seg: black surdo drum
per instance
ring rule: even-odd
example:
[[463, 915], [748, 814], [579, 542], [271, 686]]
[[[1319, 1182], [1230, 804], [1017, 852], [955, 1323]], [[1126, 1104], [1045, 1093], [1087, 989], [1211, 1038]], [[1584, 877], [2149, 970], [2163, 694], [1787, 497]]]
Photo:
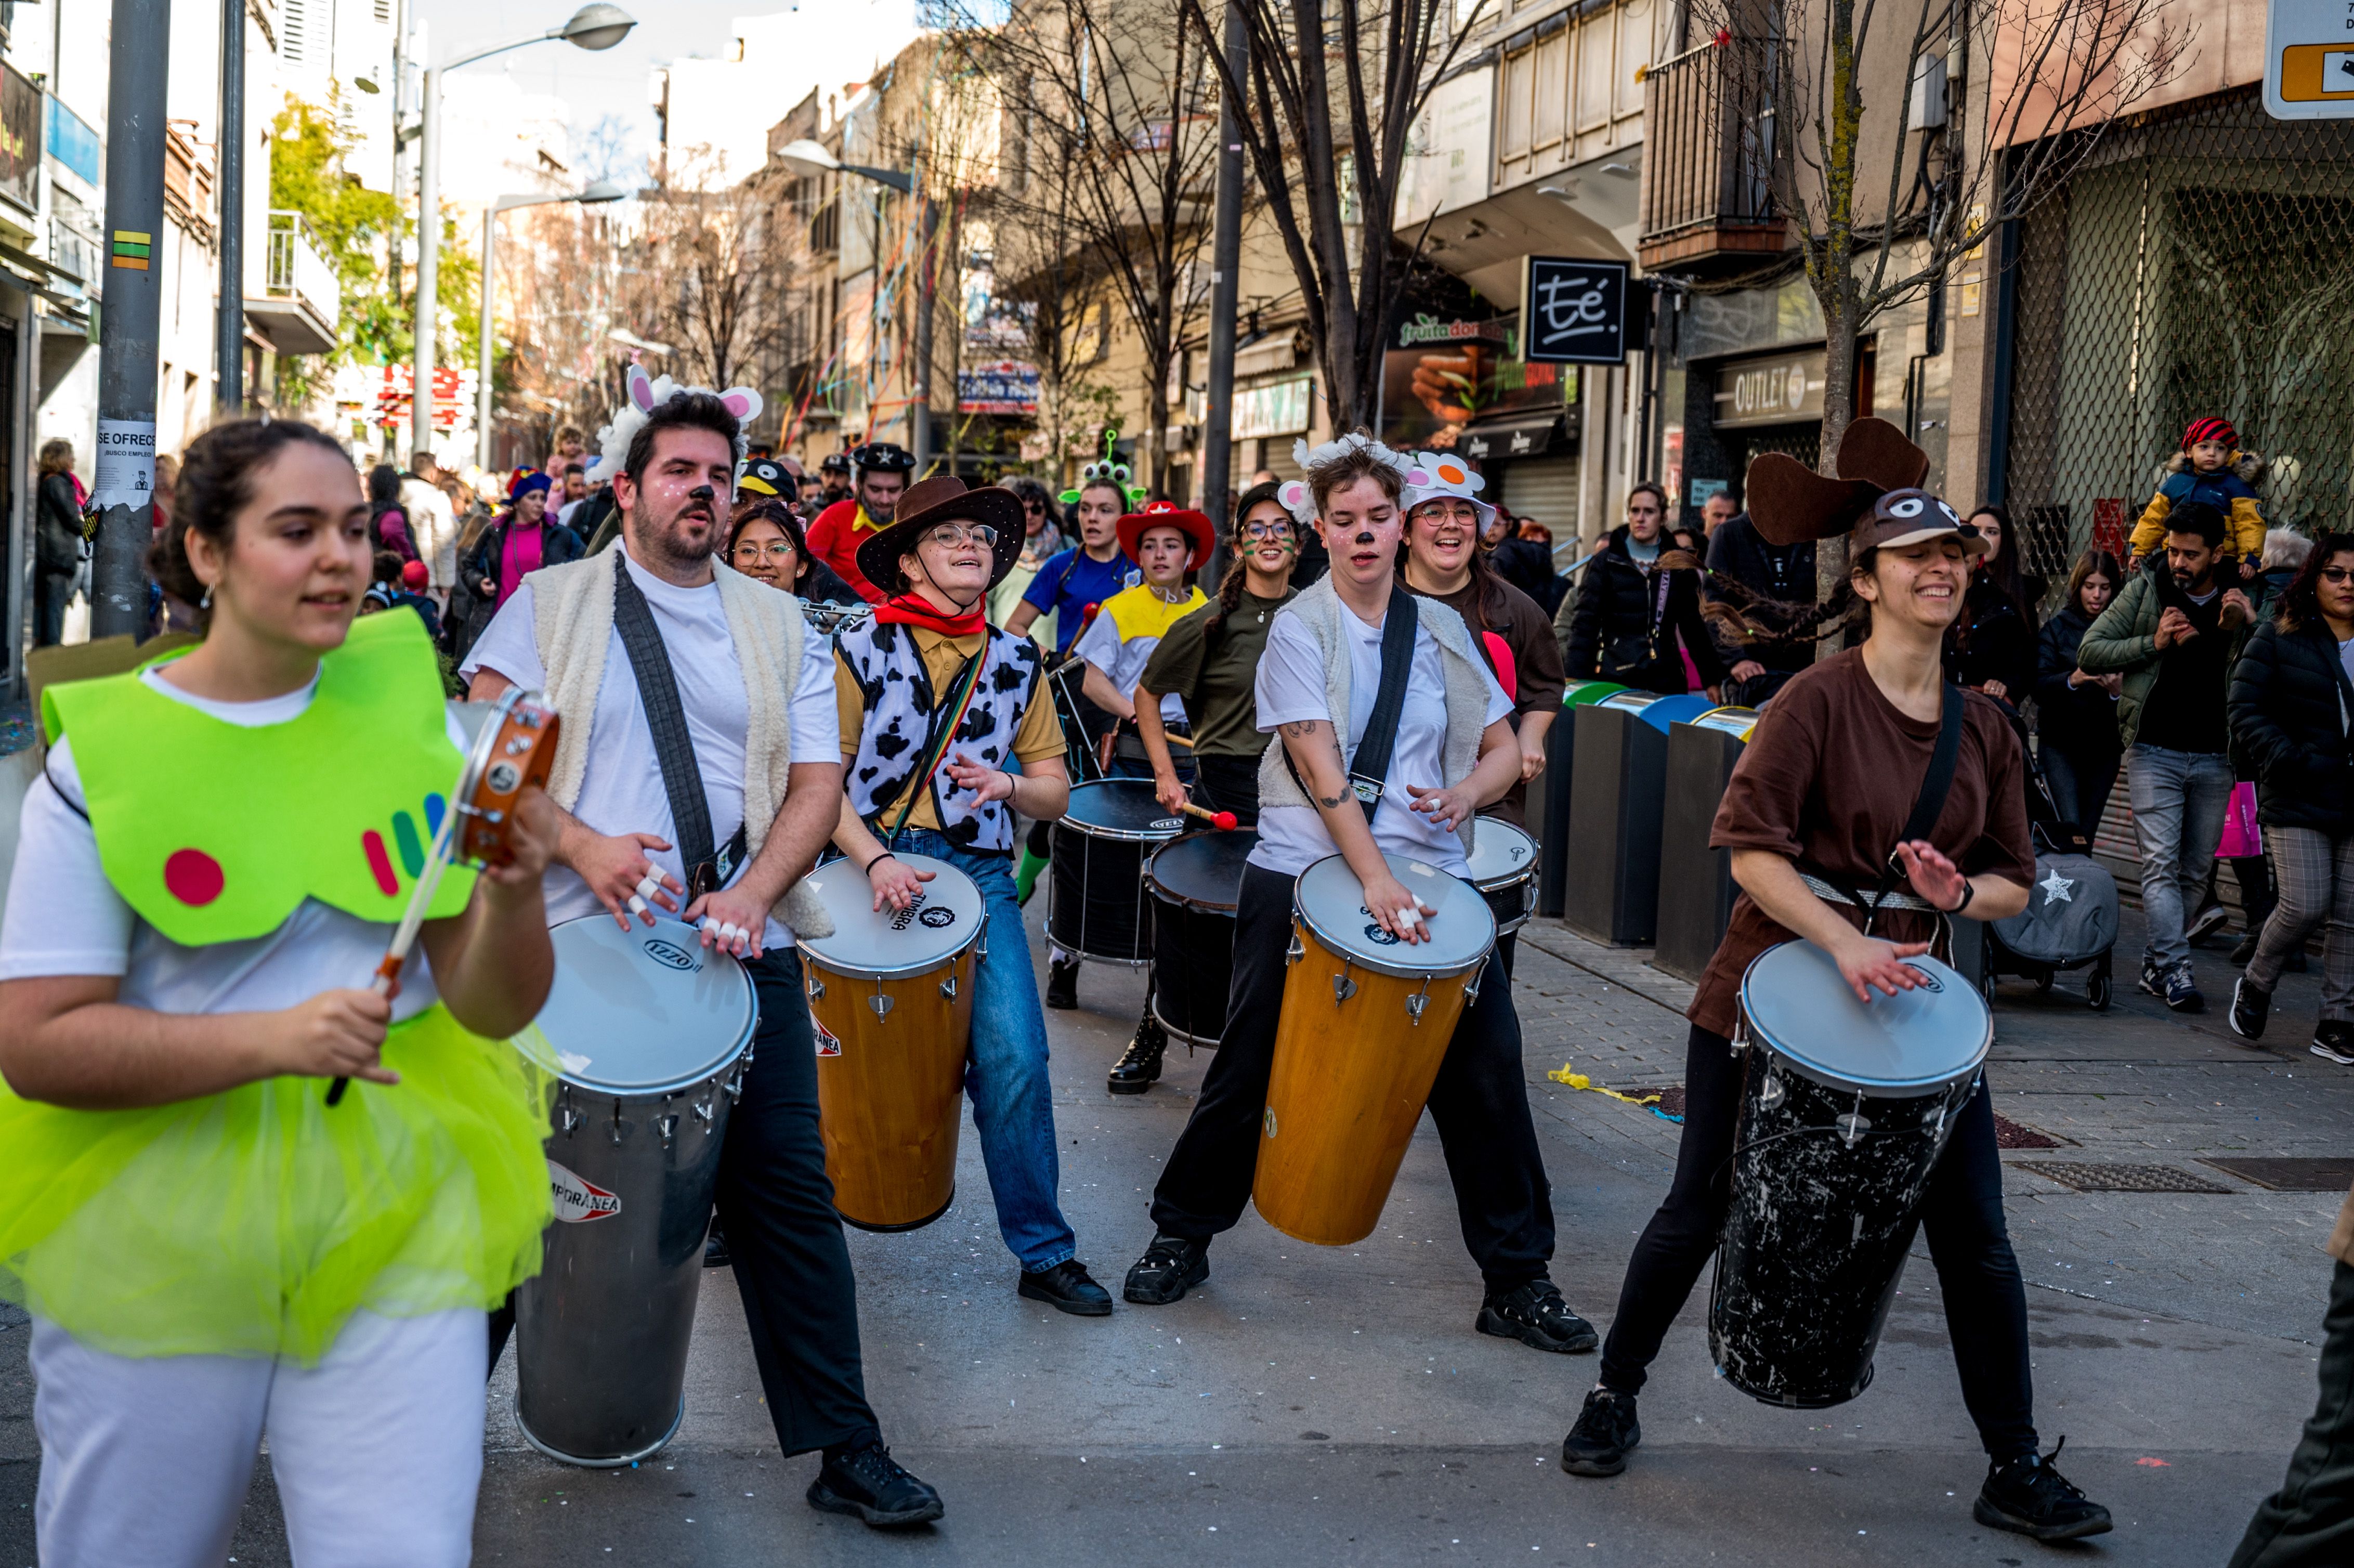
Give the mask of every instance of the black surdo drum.
[[1232, 974], [1232, 953], [1240, 885], [1247, 857], [1259, 840], [1254, 832], [1194, 832], [1157, 849], [1147, 863], [1144, 876], [1151, 898], [1154, 959], [1151, 997], [1152, 1013], [1171, 1036], [1195, 1044], [1215, 1044], [1224, 1033]]
[[1054, 947], [1079, 958], [1140, 967], [1153, 958], [1149, 901], [1144, 888], [1143, 867], [1148, 855], [1182, 832], [1184, 819], [1161, 806], [1150, 780], [1112, 779], [1073, 786], [1067, 809], [1053, 828], [1048, 935]]
[[1992, 1036], [1991, 1016], [1977, 988], [1935, 958], [1907, 959], [1927, 982], [1912, 991], [1860, 1003], [1824, 949], [1796, 940], [1761, 953], [1744, 976], [1739, 997], [1748, 1058], [1732, 1166], [1731, 1200], [1719, 1247], [1709, 1324], [1712, 1354], [1726, 1381], [1766, 1404], [1815, 1409], [1855, 1398], [1872, 1381], [1875, 1346], [1909, 1252], [1925, 1189], [1962, 1109], [1977, 1091]]

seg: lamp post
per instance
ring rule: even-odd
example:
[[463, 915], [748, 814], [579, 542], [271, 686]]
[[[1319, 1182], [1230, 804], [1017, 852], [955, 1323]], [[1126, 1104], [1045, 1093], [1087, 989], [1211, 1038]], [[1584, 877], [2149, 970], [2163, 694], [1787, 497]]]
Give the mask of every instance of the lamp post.
[[[917, 261], [917, 314], [915, 333], [913, 387], [909, 418], [916, 477], [922, 477], [930, 459], [930, 406], [934, 295], [932, 244], [938, 206], [928, 195], [922, 198], [918, 217], [921, 228]], [[842, 163], [832, 152], [815, 140], [801, 139], [779, 148], [777, 156], [798, 175], [808, 175], [829, 172], [853, 175], [906, 195], [914, 196], [914, 174]]]
[[606, 203], [620, 199], [630, 193], [615, 181], [598, 181], [578, 193], [565, 196], [514, 195], [500, 196], [484, 211], [481, 256], [477, 408], [477, 465], [487, 471], [491, 466], [492, 450], [494, 276], [493, 270], [497, 215], [512, 209], [546, 205]]
[[615, 47], [633, 28], [636, 21], [618, 6], [601, 2], [584, 5], [563, 25], [546, 32], [476, 51], [424, 71], [420, 108], [419, 245], [412, 381], [412, 450], [431, 449], [432, 379], [438, 307], [439, 193], [438, 189], [439, 112], [441, 79], [446, 72], [537, 42], [559, 39], [596, 52]]

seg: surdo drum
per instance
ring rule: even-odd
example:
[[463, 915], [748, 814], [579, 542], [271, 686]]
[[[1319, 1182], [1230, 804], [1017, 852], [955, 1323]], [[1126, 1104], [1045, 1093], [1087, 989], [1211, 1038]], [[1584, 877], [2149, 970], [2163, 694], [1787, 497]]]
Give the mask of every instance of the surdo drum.
[[1979, 1089], [1981, 1069], [1992, 1040], [1991, 1016], [1977, 988], [1934, 957], [1905, 959], [1926, 980], [1920, 988], [1860, 1003], [1824, 949], [1797, 940], [1769, 948], [1749, 965], [1739, 999], [1748, 1057], [1732, 1165], [1731, 1201], [1720, 1243], [1709, 1322], [1712, 1352], [1723, 1377], [1761, 1402], [1802, 1409], [1833, 1405], [1857, 1396], [1872, 1381], [1875, 1346], [1911, 1246], [1925, 1190], [1962, 1110]]
[[972, 879], [944, 861], [901, 851], [894, 857], [913, 871], [935, 873], [908, 909], [875, 908], [869, 879], [852, 862], [840, 858], [821, 867], [807, 880], [836, 924], [832, 938], [800, 939], [816, 1046], [822, 1135], [837, 1211], [845, 1222], [867, 1230], [894, 1231], [917, 1228], [938, 1218], [953, 1201], [964, 1076], [971, 1027], [976, 959], [986, 951], [985, 903]]
[[1142, 871], [1148, 855], [1180, 834], [1185, 821], [1160, 805], [1150, 780], [1111, 779], [1072, 786], [1067, 809], [1053, 828], [1047, 934], [1056, 948], [1083, 959], [1140, 967], [1154, 958], [1150, 908]]
[[1436, 912], [1425, 920], [1428, 941], [1409, 945], [1382, 929], [1366, 908], [1362, 885], [1337, 854], [1309, 866], [1296, 883], [1294, 927], [1254, 1183], [1253, 1200], [1267, 1223], [1296, 1239], [1323, 1245], [1350, 1245], [1373, 1232], [1462, 1012], [1476, 997], [1481, 972], [1496, 940], [1495, 921], [1485, 902], [1469, 884], [1424, 863], [1395, 855], [1384, 856], [1397, 881]]
[[1154, 960], [1151, 994], [1152, 1013], [1171, 1036], [1195, 1044], [1215, 1044], [1223, 1034], [1228, 1006], [1239, 890], [1247, 857], [1259, 840], [1247, 830], [1188, 833], [1159, 848], [1146, 863], [1143, 876], [1154, 906], [1151, 923]]
[[566, 1463], [599, 1467], [623, 1467], [661, 1450], [683, 1421], [683, 1383], [728, 1110], [740, 1095], [758, 1012], [751, 978], [737, 959], [699, 946], [695, 929], [670, 918], [622, 931], [602, 913], [561, 923], [551, 931], [558, 968], [549, 998], [535, 1023], [555, 1052], [561, 1070], [546, 1151], [555, 1207], [541, 1272], [519, 1288], [515, 1299], [519, 1424], [535, 1448]]

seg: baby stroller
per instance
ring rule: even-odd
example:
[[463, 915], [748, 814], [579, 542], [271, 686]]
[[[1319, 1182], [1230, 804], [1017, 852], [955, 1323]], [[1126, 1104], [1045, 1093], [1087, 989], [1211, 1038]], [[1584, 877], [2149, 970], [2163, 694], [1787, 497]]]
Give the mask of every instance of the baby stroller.
[[2085, 997], [2093, 1010], [2106, 1011], [2112, 1001], [2112, 950], [2119, 930], [2119, 898], [2113, 876], [2093, 858], [2089, 836], [2075, 824], [2062, 819], [2031, 752], [2025, 755], [2031, 834], [2036, 847], [2036, 877], [2024, 912], [1984, 926], [1978, 981], [1990, 1002], [1997, 977], [2007, 974], [2033, 979], [2040, 992], [2050, 992], [2059, 973], [2090, 968]]

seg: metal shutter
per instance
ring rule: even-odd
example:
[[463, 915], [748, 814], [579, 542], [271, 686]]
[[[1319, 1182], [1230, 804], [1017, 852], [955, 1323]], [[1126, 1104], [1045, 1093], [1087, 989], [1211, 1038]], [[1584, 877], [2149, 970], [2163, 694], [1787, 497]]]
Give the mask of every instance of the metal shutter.
[[1578, 530], [1579, 458], [1575, 454], [1514, 461], [1500, 465], [1500, 476], [1490, 482], [1500, 484], [1499, 496], [1514, 515], [1539, 523], [1551, 530], [1556, 547], [1577, 538]]

